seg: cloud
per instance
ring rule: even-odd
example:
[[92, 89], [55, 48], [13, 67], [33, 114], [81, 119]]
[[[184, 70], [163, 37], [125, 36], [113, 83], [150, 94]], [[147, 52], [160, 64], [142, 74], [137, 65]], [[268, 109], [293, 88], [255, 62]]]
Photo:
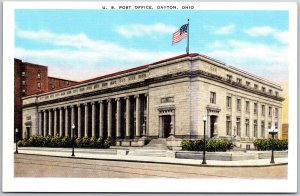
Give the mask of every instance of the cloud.
[[231, 24], [217, 28], [212, 31], [212, 34], [219, 35], [227, 35], [231, 33], [235, 30], [235, 26], [234, 24]]
[[127, 69], [134, 66], [138, 66], [176, 55], [179, 53], [164, 51], [150, 51], [133, 49], [124, 47], [118, 44], [101, 40], [94, 40], [83, 34], [57, 34], [43, 30], [35, 31], [27, 31], [20, 29], [16, 29], [16, 36], [25, 39], [40, 43], [44, 43], [49, 45], [51, 49], [32, 49], [20, 47], [15, 47], [15, 56], [25, 61], [49, 66], [49, 75], [60, 77], [64, 77], [68, 79], [82, 80], [121, 70]]
[[272, 36], [278, 41], [281, 43], [286, 44], [288, 44], [289, 39], [288, 38], [288, 31], [282, 31], [275, 28], [273, 28], [269, 26], [256, 26], [258, 27], [254, 27], [244, 30], [245, 33], [249, 35], [254, 37], [257, 36]]
[[273, 78], [285, 80], [288, 76], [288, 67], [289, 63], [288, 56], [288, 46], [284, 45], [271, 45], [246, 41], [236, 40], [229, 40], [227, 41], [218, 41], [211, 43], [208, 47], [207, 54], [210, 56], [232, 65], [241, 69], [247, 71], [251, 73], [255, 73], [260, 76], [273, 80], [275, 79]]
[[154, 37], [160, 34], [167, 34], [174, 33], [177, 29], [177, 27], [160, 23], [158, 23], [149, 25], [139, 24], [123, 25], [116, 27], [116, 32], [123, 36], [128, 38], [135, 37], [147, 36]]

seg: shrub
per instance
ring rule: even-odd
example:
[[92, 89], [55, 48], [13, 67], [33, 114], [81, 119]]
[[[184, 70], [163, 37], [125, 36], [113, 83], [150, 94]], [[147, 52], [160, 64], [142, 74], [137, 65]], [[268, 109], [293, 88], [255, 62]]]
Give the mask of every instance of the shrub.
[[114, 142], [113, 138], [109, 137], [108, 138], [104, 140], [104, 144], [103, 148], [105, 148], [105, 149], [110, 147], [111, 146], [115, 145], [115, 140]]
[[[272, 144], [273, 140], [270, 138], [268, 139], [257, 139], [254, 141], [254, 145], [257, 150], [260, 151], [265, 151], [272, 150]], [[289, 141], [285, 140], [274, 139], [274, 150], [278, 151], [287, 150], [288, 150], [288, 142]]]
[[[232, 145], [231, 141], [224, 139], [209, 139], [205, 141], [206, 145], [206, 151], [211, 152], [223, 151], [224, 152], [233, 148], [233, 143]], [[203, 151], [204, 144], [203, 146], [203, 140], [183, 140], [182, 143], [182, 148], [183, 150], [192, 151]]]

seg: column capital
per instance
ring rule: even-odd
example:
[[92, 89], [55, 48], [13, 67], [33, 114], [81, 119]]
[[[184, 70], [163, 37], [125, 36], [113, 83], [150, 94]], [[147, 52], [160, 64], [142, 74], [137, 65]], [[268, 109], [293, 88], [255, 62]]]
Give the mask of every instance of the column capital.
[[84, 106], [88, 106], [88, 105], [87, 101], [85, 104], [84, 102]]
[[102, 98], [101, 100], [98, 101], [99, 104], [102, 104], [103, 102]]
[[74, 107], [74, 105], [70, 105], [70, 108], [73, 109]]
[[91, 103], [91, 105], [95, 105], [95, 101], [89, 102]]
[[148, 92], [143, 94], [145, 95], [143, 96], [147, 96], [145, 97], [149, 96], [149, 93]]
[[124, 99], [126, 99], [126, 100], [130, 98], [130, 96], [125, 96]]
[[140, 97], [140, 95], [138, 94], [133, 96], [135, 97], [133, 98], [137, 98], [136, 99]]
[[122, 98], [119, 97], [115, 98], [115, 102], [116, 100], [117, 102], [121, 100], [120, 99]]
[[77, 103], [76, 106], [79, 107], [80, 107], [81, 103]]
[[107, 101], [109, 104], [111, 102], [111, 98], [108, 98]]
[[53, 111], [56, 111], [57, 109], [58, 108], [53, 108]]
[[68, 107], [69, 106], [64, 106], [64, 109], [67, 109]]

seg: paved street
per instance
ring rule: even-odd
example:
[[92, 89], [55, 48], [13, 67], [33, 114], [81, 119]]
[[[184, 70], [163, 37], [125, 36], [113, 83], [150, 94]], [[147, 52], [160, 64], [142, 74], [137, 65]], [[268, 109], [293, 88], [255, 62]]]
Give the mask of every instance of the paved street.
[[179, 165], [148, 163], [129, 162], [121, 161], [109, 161], [101, 160], [83, 159], [32, 155], [18, 154], [15, 157], [15, 177], [79, 177], [112, 178], [233, 178], [254, 179], [258, 178], [263, 179], [275, 179], [273, 178], [283, 179], [287, 178], [287, 169], [288, 165], [281, 165], [269, 167], [203, 167]]

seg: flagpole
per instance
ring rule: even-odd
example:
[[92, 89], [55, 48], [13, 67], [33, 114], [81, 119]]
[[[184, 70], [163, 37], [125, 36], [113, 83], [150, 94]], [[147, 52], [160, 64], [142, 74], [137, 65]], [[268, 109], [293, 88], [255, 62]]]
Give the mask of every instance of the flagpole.
[[187, 56], [189, 53], [189, 18], [188, 20], [188, 30], [187, 28], [188, 33], [187, 42], [187, 46], [186, 50]]

